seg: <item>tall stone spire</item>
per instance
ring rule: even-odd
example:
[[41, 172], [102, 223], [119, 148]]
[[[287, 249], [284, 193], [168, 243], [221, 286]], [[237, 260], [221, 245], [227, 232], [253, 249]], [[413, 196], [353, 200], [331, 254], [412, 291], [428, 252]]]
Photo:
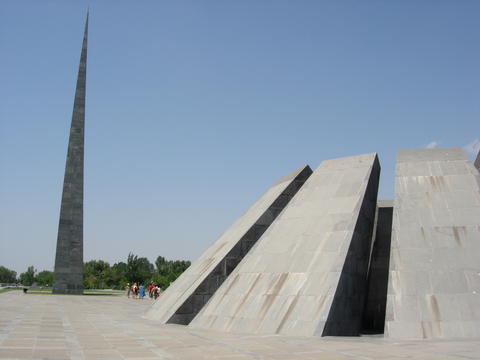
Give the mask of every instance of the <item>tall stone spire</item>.
[[54, 274], [53, 293], [74, 294], [83, 294], [83, 200], [84, 168], [84, 131], [85, 109], [87, 55], [88, 23], [89, 15], [87, 11], [82, 48], [77, 80], [68, 148], [65, 170], [57, 242]]

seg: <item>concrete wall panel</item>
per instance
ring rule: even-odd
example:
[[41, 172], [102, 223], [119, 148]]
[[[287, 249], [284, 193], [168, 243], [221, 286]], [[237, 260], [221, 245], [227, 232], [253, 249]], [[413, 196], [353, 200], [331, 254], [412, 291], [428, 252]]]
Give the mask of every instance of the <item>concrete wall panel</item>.
[[392, 237], [385, 331], [386, 336], [394, 338], [435, 338], [480, 336], [480, 244], [480, 174], [460, 149], [424, 149], [398, 151], [396, 173]]

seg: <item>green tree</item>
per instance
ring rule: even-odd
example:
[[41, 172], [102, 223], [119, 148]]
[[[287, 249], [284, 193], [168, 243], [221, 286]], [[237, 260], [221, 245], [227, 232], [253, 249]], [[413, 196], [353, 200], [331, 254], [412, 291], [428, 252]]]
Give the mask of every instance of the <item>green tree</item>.
[[111, 285], [109, 285], [113, 288], [119, 289], [123, 289], [126, 285], [128, 283], [127, 274], [127, 264], [123, 262], [118, 262], [120, 263], [115, 263], [111, 268]]
[[157, 273], [163, 275], [167, 275], [171, 273], [180, 274], [184, 271], [191, 265], [190, 261], [179, 260], [171, 261], [167, 261], [164, 257], [160, 256], [158, 256], [155, 262], [155, 264], [157, 269]]
[[7, 268], [3, 266], [0, 266], [0, 283], [16, 283], [17, 278], [16, 280], [17, 273], [14, 271]]
[[160, 256], [158, 256], [155, 262], [155, 265], [157, 269], [157, 273], [161, 275], [167, 275], [169, 272], [168, 266], [168, 262], [164, 257]]
[[[155, 266], [145, 257], [139, 257], [130, 252], [127, 258], [127, 262], [120, 262], [116, 263], [111, 267], [108, 262], [101, 260], [92, 260], [84, 263], [84, 285], [86, 289], [97, 288], [108, 288], [123, 289], [127, 283], [134, 283], [134, 282], [147, 284], [152, 280], [163, 289], [167, 288], [171, 282], [175, 280], [184, 270], [190, 266], [190, 261], [178, 260], [173, 261], [167, 260], [163, 256], [158, 256], [155, 262]], [[36, 276], [39, 278], [41, 273], [43, 277], [43, 271]]]
[[187, 269], [191, 265], [190, 261], [178, 260], [173, 261], [167, 260], [162, 256], [158, 256], [155, 262], [157, 273], [153, 278], [153, 281], [157, 284], [163, 289], [167, 288], [171, 282], [175, 281], [177, 277]]
[[97, 280], [97, 278], [92, 274], [84, 274], [84, 287], [87, 289], [92, 289], [96, 288]]
[[107, 287], [107, 283], [109, 279], [110, 273], [110, 267], [109, 263], [102, 260], [92, 260], [84, 263], [84, 284], [85, 288], [96, 288], [98, 289]]
[[39, 272], [35, 277], [35, 281], [38, 285], [43, 286], [52, 286], [53, 282], [53, 272], [44, 270], [44, 271]]
[[176, 260], [177, 261], [173, 261], [171, 267], [171, 272], [172, 272], [179, 275], [185, 271], [191, 264], [190, 261]]
[[26, 272], [20, 274], [19, 280], [22, 285], [27, 286], [31, 286], [35, 280], [35, 273], [36, 271], [33, 266], [29, 266]]
[[146, 283], [151, 279], [154, 274], [154, 266], [150, 263], [148, 259], [144, 257], [140, 258], [136, 255], [129, 253], [127, 260], [127, 268], [126, 277], [129, 282], [135, 282]]
[[152, 278], [152, 279], [156, 285], [157, 285], [163, 290], [164, 290], [169, 286], [170, 282], [167, 276], [165, 275], [159, 274], [155, 274]]

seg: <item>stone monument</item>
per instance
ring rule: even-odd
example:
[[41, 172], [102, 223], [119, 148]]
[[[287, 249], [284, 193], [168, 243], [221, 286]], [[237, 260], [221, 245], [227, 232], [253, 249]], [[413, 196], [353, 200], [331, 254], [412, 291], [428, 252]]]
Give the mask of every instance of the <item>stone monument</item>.
[[60, 214], [54, 271], [53, 293], [64, 294], [83, 294], [83, 188], [84, 166], [84, 131], [85, 109], [86, 81], [87, 53], [88, 23], [88, 13], [87, 13], [77, 81], [75, 95], [66, 162], [62, 196]]

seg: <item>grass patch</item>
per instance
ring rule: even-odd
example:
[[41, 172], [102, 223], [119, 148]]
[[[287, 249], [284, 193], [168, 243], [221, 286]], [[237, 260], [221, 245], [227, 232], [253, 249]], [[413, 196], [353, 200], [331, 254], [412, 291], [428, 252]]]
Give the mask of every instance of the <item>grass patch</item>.
[[[97, 290], [85, 289], [83, 295], [90, 296], [119, 296], [125, 293], [123, 290]], [[52, 289], [47, 289], [33, 288], [28, 290], [26, 294], [43, 295], [52, 295]], [[23, 288], [10, 288], [6, 289], [0, 289], [0, 294], [12, 291], [23, 291]], [[70, 294], [54, 294], [57, 295], [72, 295]]]
[[0, 289], [0, 294], [3, 293], [13, 291], [18, 291], [23, 289], [20, 288], [11, 288], [7, 289]]
[[45, 289], [36, 288], [32, 289], [29, 289], [28, 292], [41, 292], [50, 293], [53, 291], [50, 289]]
[[96, 295], [103, 296], [101, 295], [114, 296], [123, 295], [125, 292], [122, 290], [95, 290], [87, 289], [85, 290], [84, 291], [84, 295]]
[[[93, 290], [88, 289], [84, 290], [84, 296], [118, 296], [123, 294], [124, 292], [120, 290], [121, 291], [115, 290]], [[26, 295], [30, 294], [39, 295], [73, 295], [77, 296], [79, 295], [73, 294], [52, 294], [52, 290], [50, 289], [29, 289]]]

